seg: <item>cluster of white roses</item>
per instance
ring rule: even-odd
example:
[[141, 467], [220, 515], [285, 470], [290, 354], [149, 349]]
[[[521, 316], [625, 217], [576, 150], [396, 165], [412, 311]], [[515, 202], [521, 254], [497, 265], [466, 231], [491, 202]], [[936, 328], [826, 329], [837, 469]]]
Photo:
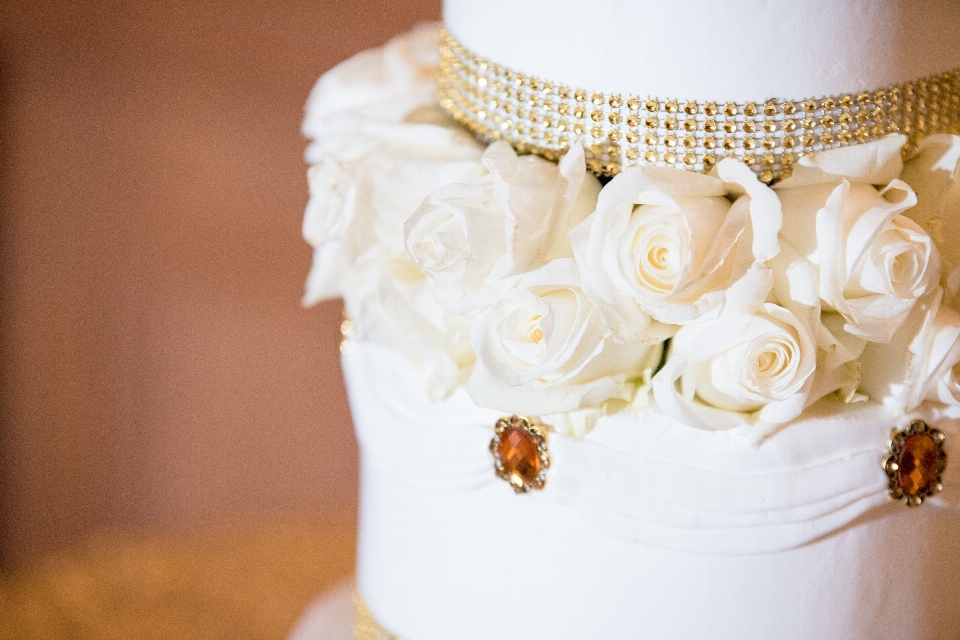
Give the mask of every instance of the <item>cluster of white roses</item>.
[[304, 130], [315, 141], [308, 150], [310, 190], [304, 233], [316, 250], [305, 302], [343, 295], [358, 338], [404, 350], [431, 370], [429, 392], [439, 399], [462, 385], [478, 405], [544, 418], [559, 430], [582, 435], [599, 415], [648, 403], [685, 424], [711, 430], [748, 426], [761, 433], [797, 418], [806, 407], [831, 394], [843, 402], [871, 398], [907, 414], [926, 399], [960, 407], [960, 315], [953, 307], [960, 285], [960, 181], [956, 181], [960, 137], [934, 136], [904, 165], [902, 136], [803, 157], [790, 177], [770, 189], [736, 159], [722, 160], [710, 175], [653, 167], [631, 168], [603, 186], [586, 168], [582, 150], [576, 146], [557, 164], [532, 156], [518, 156], [505, 142], [482, 147], [434, 105], [438, 31], [431, 25], [347, 61], [324, 76], [310, 96]]

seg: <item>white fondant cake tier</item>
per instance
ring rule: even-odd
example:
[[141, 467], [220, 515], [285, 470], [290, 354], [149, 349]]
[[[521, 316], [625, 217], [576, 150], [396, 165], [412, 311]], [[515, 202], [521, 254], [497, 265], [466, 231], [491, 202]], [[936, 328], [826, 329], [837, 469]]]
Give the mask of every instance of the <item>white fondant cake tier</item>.
[[[522, 638], [844, 638], [952, 638], [960, 627], [960, 365], [960, 267], [948, 234], [958, 209], [960, 137], [942, 136], [915, 150], [901, 134], [858, 145], [790, 158], [794, 177], [768, 190], [746, 164], [776, 160], [744, 155], [720, 160], [712, 176], [627, 170], [601, 189], [577, 144], [559, 165], [517, 154], [503, 141], [484, 149], [435, 106], [438, 28], [426, 25], [378, 50], [361, 54], [328, 73], [311, 96], [304, 129], [313, 139], [305, 234], [316, 250], [306, 301], [344, 295], [349, 322], [343, 364], [363, 462], [357, 588], [374, 618], [402, 640]], [[849, 94], [960, 67], [960, 5], [946, 0], [527, 2], [444, 1], [449, 32], [471, 51], [520, 72], [590, 90], [723, 101]], [[917, 418], [943, 431], [948, 459], [941, 490], [914, 510], [890, 499], [883, 461], [890, 431]], [[526, 411], [548, 413], [550, 464], [545, 490], [519, 496], [496, 475], [489, 445], [497, 418]], [[692, 273], [661, 287], [628, 240], [641, 223], [660, 230], [651, 248], [671, 247], [673, 229], [692, 242], [671, 265]], [[778, 137], [756, 143], [787, 144], [780, 128], [821, 126], [811, 117], [772, 122]], [[923, 106], [949, 121], [956, 96], [951, 91]], [[728, 121], [728, 150], [739, 144], [747, 121]], [[617, 125], [621, 116], [599, 110], [574, 117]], [[690, 128], [712, 133], [719, 123], [690, 119]], [[570, 98], [602, 107], [603, 96]], [[866, 97], [858, 121], [874, 117]], [[574, 134], [604, 137], [570, 122]]]
[[522, 73], [588, 90], [689, 99], [710, 99], [720, 101], [759, 101], [774, 97], [801, 99], [876, 89], [960, 67], [960, 4], [952, 0], [612, 0], [586, 2], [529, 0], [444, 0], [444, 20], [453, 35], [468, 49]]
[[[583, 441], [551, 434], [552, 466], [543, 492], [518, 496], [494, 474], [487, 447], [498, 412], [476, 407], [464, 394], [436, 404], [423, 393], [423, 375], [387, 348], [352, 343], [342, 359], [362, 453], [361, 533], [358, 560], [358, 587], [372, 613], [387, 630], [406, 640], [517, 638], [839, 638], [944, 638], [960, 627], [960, 516], [957, 471], [948, 468], [944, 491], [915, 510], [889, 499], [881, 463], [893, 417], [878, 404], [813, 413], [759, 446], [725, 433], [693, 430], [649, 410], [604, 419]], [[925, 406], [920, 413], [955, 440], [960, 423]]]

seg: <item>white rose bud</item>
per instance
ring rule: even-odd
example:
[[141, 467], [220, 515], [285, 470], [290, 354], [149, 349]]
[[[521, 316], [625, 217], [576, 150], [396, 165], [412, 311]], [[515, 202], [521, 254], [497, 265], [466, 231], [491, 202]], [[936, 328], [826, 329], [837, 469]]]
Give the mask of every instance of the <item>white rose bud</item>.
[[[894, 136], [858, 149], [841, 149], [850, 172], [859, 183], [825, 171], [818, 174], [812, 169], [801, 174], [803, 181], [786, 180], [776, 187], [784, 208], [782, 237], [818, 268], [820, 296], [826, 308], [836, 310], [846, 319], [845, 330], [870, 342], [888, 342], [918, 299], [938, 285], [941, 259], [928, 234], [917, 224], [902, 214], [916, 204], [916, 197], [909, 185], [897, 178], [878, 191], [869, 181], [889, 177], [891, 164], [898, 163], [902, 137]], [[814, 156], [809, 162], [826, 163], [832, 150]], [[863, 165], [882, 167], [873, 177]]]
[[628, 344], [661, 339], [651, 327], [649, 317], [663, 323], [682, 324], [717, 315], [729, 300], [744, 308], [754, 308], [763, 302], [772, 283], [766, 262], [778, 253], [777, 235], [780, 225], [780, 204], [774, 192], [761, 183], [746, 166], [730, 159], [720, 162], [716, 176], [705, 176], [656, 167], [634, 167], [618, 175], [601, 192], [596, 211], [570, 233], [586, 294], [598, 306], [617, 339]]
[[573, 256], [567, 232], [593, 209], [600, 187], [596, 177], [586, 173], [582, 148], [576, 147], [557, 164], [532, 155], [519, 157], [506, 142], [490, 145], [481, 159], [488, 172], [468, 184], [451, 185], [431, 194], [405, 224], [406, 251], [430, 281], [438, 303], [453, 314], [472, 315], [491, 305], [520, 274], [537, 269], [553, 259]]
[[478, 405], [507, 412], [540, 415], [566, 413], [599, 406], [622, 392], [629, 378], [640, 377], [657, 364], [661, 346], [624, 346], [613, 343], [603, 324], [598, 311], [580, 290], [576, 264], [570, 259], [558, 259], [523, 277], [515, 288], [509, 290], [489, 309], [480, 314], [473, 322], [471, 336], [477, 360], [466, 389]]
[[862, 390], [876, 400], [881, 401], [902, 413], [910, 413], [925, 400], [938, 401], [949, 405], [960, 406], [960, 396], [956, 370], [960, 357], [960, 313], [943, 303], [943, 291], [939, 288], [919, 300], [889, 344], [868, 344], [861, 357], [863, 368]]

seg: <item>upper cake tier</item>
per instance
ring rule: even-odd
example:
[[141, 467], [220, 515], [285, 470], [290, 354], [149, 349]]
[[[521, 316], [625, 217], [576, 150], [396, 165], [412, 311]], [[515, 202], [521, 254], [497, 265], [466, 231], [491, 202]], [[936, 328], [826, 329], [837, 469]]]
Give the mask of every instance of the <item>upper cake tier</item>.
[[910, 81], [960, 67], [960, 4], [954, 0], [636, 0], [554, 1], [532, 0], [444, 0], [444, 20], [452, 35], [467, 49], [512, 69], [545, 80], [601, 92], [738, 102], [774, 98], [800, 99], [871, 90]]

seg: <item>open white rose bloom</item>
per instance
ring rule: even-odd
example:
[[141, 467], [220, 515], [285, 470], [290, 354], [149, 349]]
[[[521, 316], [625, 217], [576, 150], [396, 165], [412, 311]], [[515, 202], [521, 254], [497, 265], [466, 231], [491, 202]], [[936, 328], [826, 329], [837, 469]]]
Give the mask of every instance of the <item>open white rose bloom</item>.
[[[430, 24], [347, 61], [323, 76], [310, 97], [306, 115], [310, 194], [303, 234], [315, 251], [304, 303], [342, 296], [345, 302], [343, 365], [362, 454], [361, 530], [357, 572], [356, 637], [412, 640], [517, 638], [948, 638], [960, 633], [960, 464], [947, 464], [960, 441], [960, 141], [960, 74], [884, 89], [842, 85], [879, 54], [874, 41], [854, 39], [848, 71], [795, 78], [839, 98], [753, 103], [737, 94], [716, 102], [666, 101], [568, 89], [541, 81], [553, 68], [525, 46], [501, 47], [478, 2], [447, 1], [448, 36]], [[468, 44], [530, 65], [524, 77], [467, 51]], [[874, 7], [867, 15], [876, 25], [893, 15]], [[747, 74], [740, 83], [745, 93], [764, 81]], [[816, 5], [849, 25], [848, 11]], [[307, 623], [296, 638], [321, 638]], [[779, 18], [764, 11], [757, 28]], [[673, 3], [651, 2], [651, 15]]]

